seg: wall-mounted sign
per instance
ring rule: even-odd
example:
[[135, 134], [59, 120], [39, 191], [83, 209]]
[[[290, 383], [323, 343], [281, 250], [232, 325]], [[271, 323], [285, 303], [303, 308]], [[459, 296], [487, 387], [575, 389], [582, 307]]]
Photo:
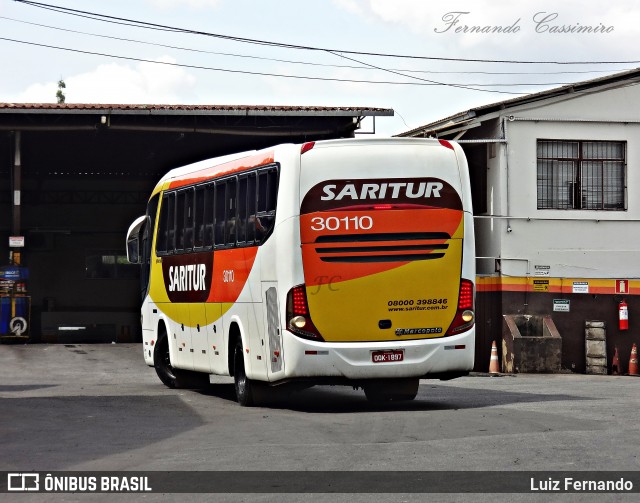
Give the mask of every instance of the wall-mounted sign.
[[629, 292], [629, 281], [627, 280], [616, 280], [615, 293], [618, 294], [628, 294]]
[[588, 294], [589, 292], [589, 283], [587, 282], [573, 282], [573, 286], [572, 291], [574, 293], [584, 293]]
[[24, 236], [10, 236], [9, 239], [9, 247], [11, 248], [20, 247], [24, 247], [25, 245], [25, 240]]
[[533, 280], [533, 291], [540, 292], [548, 292], [549, 290], [549, 280], [541, 280], [537, 279], [539, 280]]
[[534, 265], [534, 275], [537, 276], [549, 276], [550, 274], [550, 266], [548, 265]]
[[570, 300], [566, 299], [554, 299], [553, 302], [553, 311], [556, 312], [570, 312]]

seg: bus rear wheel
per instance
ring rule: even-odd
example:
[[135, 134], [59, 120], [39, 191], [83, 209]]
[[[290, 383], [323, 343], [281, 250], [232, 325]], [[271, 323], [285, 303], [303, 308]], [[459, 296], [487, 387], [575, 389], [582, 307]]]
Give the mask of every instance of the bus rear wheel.
[[374, 381], [365, 385], [364, 390], [367, 400], [374, 403], [381, 403], [391, 401], [409, 401], [414, 400], [417, 395], [419, 384], [419, 379], [415, 378], [407, 379], [394, 379]]
[[236, 398], [239, 405], [249, 407], [255, 405], [254, 394], [254, 382], [247, 377], [245, 369], [242, 342], [239, 337], [234, 348], [234, 381]]

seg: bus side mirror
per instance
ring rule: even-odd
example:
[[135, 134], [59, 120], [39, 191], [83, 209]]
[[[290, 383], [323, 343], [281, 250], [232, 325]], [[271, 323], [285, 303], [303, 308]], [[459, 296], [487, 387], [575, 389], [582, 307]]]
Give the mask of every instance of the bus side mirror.
[[141, 259], [140, 247], [141, 241], [141, 232], [144, 228], [144, 225], [146, 221], [146, 216], [141, 216], [134, 221], [129, 228], [127, 235], [126, 247], [127, 259], [131, 264], [141, 264]]
[[130, 263], [135, 264], [139, 264], [140, 262], [139, 243], [140, 241], [137, 235], [127, 240], [127, 259]]

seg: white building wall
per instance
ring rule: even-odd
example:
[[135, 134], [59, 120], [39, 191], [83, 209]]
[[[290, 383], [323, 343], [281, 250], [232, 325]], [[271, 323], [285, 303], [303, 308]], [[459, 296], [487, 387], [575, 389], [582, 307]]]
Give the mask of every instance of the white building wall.
[[495, 156], [488, 155], [487, 164], [487, 215], [476, 214], [475, 222], [476, 236], [476, 252], [478, 257], [477, 264], [477, 274], [491, 274], [495, 272], [495, 258], [500, 256], [503, 236], [506, 228], [506, 221], [502, 219], [489, 218], [490, 215], [501, 215], [506, 214], [506, 192], [502, 187], [506, 174], [506, 161], [507, 149], [506, 144], [494, 143]]
[[[549, 105], [532, 104], [508, 111], [504, 114], [511, 119], [505, 122], [507, 139], [506, 154], [496, 157], [500, 166], [496, 168], [490, 160], [488, 175], [489, 212], [493, 215], [511, 216], [511, 219], [495, 219], [493, 227], [487, 234], [487, 222], [479, 223], [483, 232], [478, 232], [482, 253], [495, 252], [506, 259], [501, 263], [503, 275], [523, 276], [536, 274], [536, 265], [549, 266], [548, 274], [552, 277], [617, 278], [640, 278], [640, 90], [636, 85], [594, 94], [572, 97], [564, 101]], [[536, 143], [537, 139], [627, 141], [627, 211], [561, 210], [537, 210], [537, 172]], [[505, 222], [501, 226], [496, 221]]]

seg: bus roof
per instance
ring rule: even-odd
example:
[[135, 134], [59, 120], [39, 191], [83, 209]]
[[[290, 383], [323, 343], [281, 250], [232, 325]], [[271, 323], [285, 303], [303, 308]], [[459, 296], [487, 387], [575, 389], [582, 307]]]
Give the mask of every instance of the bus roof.
[[[193, 184], [212, 178], [218, 177], [274, 162], [274, 150], [282, 145], [278, 145], [261, 150], [252, 150], [204, 160], [170, 170], [159, 181], [154, 189], [152, 194], [156, 193], [169, 182], [170, 189]], [[373, 138], [354, 138], [327, 140], [312, 142], [315, 146], [324, 147], [359, 144], [380, 145], [392, 143], [397, 144], [424, 143], [439, 144], [453, 150], [453, 145], [447, 141], [435, 139], [384, 137], [375, 137]]]

